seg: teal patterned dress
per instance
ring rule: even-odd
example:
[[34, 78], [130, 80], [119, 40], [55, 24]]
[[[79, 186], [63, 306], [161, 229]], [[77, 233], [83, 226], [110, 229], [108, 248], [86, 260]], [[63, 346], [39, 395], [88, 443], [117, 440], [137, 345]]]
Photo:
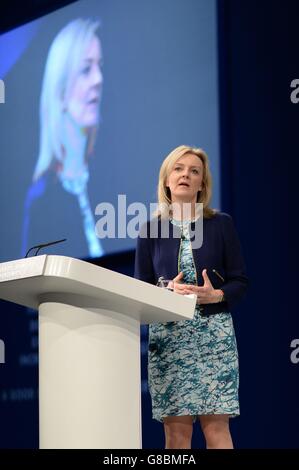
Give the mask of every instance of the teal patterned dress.
[[[202, 316], [197, 305], [193, 320], [150, 324], [149, 331], [148, 379], [152, 403], [153, 418], [159, 421], [168, 416], [177, 416], [192, 415], [195, 421], [197, 415], [218, 414], [227, 414], [233, 417], [239, 415], [238, 387], [239, 383], [238, 355], [235, 334], [231, 314], [223, 313], [207, 316]], [[196, 275], [191, 245], [189, 235], [188, 222], [180, 223], [173, 221], [171, 222], [181, 226], [182, 234], [179, 259], [179, 266], [184, 275], [183, 283], [196, 284]]]

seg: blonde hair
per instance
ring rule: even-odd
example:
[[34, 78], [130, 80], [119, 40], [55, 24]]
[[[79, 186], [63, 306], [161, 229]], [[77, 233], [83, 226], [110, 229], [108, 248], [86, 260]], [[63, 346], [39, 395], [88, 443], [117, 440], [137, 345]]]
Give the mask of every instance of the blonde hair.
[[[157, 193], [158, 197], [158, 204], [162, 206], [166, 204], [168, 207], [172, 204], [170, 190], [166, 185], [167, 179], [175, 164], [178, 160], [180, 158], [186, 154], [192, 154], [198, 157], [202, 161], [203, 167], [203, 171], [202, 190], [198, 192], [197, 200], [196, 202], [203, 204], [203, 216], [206, 218], [210, 218], [216, 214], [216, 210], [210, 208], [209, 205], [212, 194], [212, 179], [209, 167], [209, 162], [207, 154], [200, 148], [182, 145], [173, 150], [164, 160], [161, 166], [159, 174], [159, 180]], [[156, 214], [162, 216], [161, 211], [158, 210]]]
[[[42, 89], [40, 101], [40, 142], [38, 159], [34, 171], [33, 180], [37, 179], [48, 170], [54, 158], [61, 162], [63, 158], [62, 141], [63, 126], [64, 104], [67, 99], [75, 77], [78, 72], [83, 54], [95, 34], [100, 22], [96, 20], [79, 18], [67, 24], [56, 36], [50, 48], [48, 55], [44, 73]], [[89, 130], [90, 137], [92, 137], [96, 128]]]

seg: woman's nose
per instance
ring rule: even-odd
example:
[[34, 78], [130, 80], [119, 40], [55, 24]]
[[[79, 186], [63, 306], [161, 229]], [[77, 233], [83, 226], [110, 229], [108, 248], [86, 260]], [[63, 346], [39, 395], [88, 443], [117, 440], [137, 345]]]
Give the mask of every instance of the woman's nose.
[[103, 75], [101, 70], [99, 66], [95, 66], [92, 77], [92, 84], [95, 85], [101, 85], [103, 82]]
[[186, 169], [184, 170], [183, 171], [183, 177], [188, 178], [189, 178], [189, 171], [190, 170]]

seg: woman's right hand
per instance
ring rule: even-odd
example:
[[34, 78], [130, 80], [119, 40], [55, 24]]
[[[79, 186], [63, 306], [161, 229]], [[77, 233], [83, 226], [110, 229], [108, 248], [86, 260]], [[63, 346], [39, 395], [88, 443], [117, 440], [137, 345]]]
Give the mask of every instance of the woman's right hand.
[[178, 293], [179, 294], [184, 295], [189, 293], [187, 289], [188, 286], [187, 285], [182, 283], [183, 277], [183, 272], [181, 272], [171, 281], [173, 282], [173, 286], [174, 292]]

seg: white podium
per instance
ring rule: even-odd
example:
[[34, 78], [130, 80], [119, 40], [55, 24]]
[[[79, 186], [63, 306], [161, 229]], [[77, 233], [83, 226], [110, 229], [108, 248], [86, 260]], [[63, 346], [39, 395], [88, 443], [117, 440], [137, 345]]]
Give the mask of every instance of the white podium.
[[195, 296], [182, 296], [115, 272], [76, 259], [60, 256], [44, 255], [0, 264], [0, 295], [2, 299], [39, 310], [39, 402], [40, 448], [141, 448], [140, 324], [183, 320], [193, 318], [196, 301]]

